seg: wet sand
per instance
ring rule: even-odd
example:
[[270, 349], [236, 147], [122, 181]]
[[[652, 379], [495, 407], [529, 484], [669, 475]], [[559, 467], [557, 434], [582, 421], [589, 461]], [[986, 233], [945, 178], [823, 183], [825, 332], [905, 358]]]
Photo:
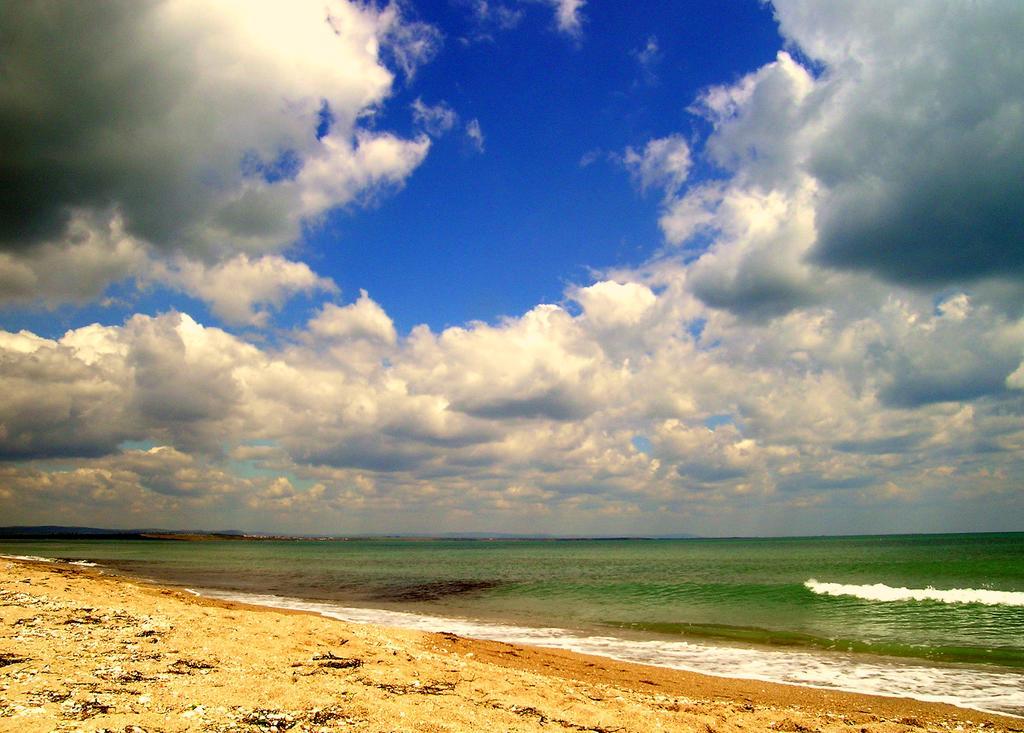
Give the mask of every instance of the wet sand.
[[212, 600], [71, 565], [0, 559], [0, 731], [340, 731], [687, 731], [839, 731], [881, 733], [901, 731], [1024, 731], [1024, 720], [975, 712], [946, 705], [713, 677], [565, 652], [376, 626], [351, 624], [314, 615]]

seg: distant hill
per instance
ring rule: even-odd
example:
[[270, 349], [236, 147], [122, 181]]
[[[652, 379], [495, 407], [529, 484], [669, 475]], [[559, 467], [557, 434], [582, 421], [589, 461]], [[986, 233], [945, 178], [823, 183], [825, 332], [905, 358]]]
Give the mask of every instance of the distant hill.
[[280, 535], [262, 532], [247, 533], [236, 529], [211, 531], [193, 530], [173, 530], [154, 528], [117, 529], [52, 525], [37, 526], [14, 526], [0, 527], [0, 539], [168, 539], [191, 540], [240, 539], [264, 540], [335, 539], [397, 539], [420, 540], [436, 539], [491, 540], [537, 540], [560, 541], [568, 540], [663, 539], [693, 539], [699, 536], [686, 534], [666, 535], [601, 536], [465, 532], [453, 532], [433, 534], [391, 534], [335, 536], [315, 535]]
[[192, 530], [186, 531], [146, 528], [134, 529], [120, 529], [51, 525], [41, 526], [12, 526], [0, 527], [0, 539], [140, 539], [149, 539], [155, 537], [197, 536], [212, 537], [240, 537], [244, 534], [238, 530], [226, 530], [213, 532]]

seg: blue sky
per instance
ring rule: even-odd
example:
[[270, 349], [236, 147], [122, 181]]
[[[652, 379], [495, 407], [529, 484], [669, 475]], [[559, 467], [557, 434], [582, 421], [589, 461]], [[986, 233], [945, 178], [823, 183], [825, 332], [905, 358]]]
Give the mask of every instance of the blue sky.
[[[444, 49], [395, 98], [381, 124], [399, 129], [409, 123], [406, 105], [418, 98], [432, 104], [443, 99], [463, 116], [478, 119], [486, 138], [484, 153], [476, 153], [460, 134], [443, 137], [400, 195], [356, 216], [338, 216], [325, 236], [314, 239], [340, 284], [350, 292], [363, 286], [383, 302], [401, 327], [425, 322], [436, 328], [521, 313], [539, 302], [558, 301], [566, 284], [588, 280], [590, 269], [637, 265], [662, 245], [656, 219], [658, 197], [639, 194], [615, 156], [625, 148], [682, 129], [697, 135], [707, 126], [685, 110], [700, 89], [714, 82], [731, 79], [775, 57], [780, 41], [769, 9], [755, 3], [739, 4], [725, 16], [715, 17], [708, 6], [665, 3], [649, 14], [607, 4], [587, 9], [585, 28], [578, 41], [553, 31], [550, 14], [540, 6], [522, 7], [523, 19], [514, 29], [495, 32], [493, 40], [461, 43], [475, 32], [463, 6], [416, 7], [420, 16], [446, 30]], [[644, 62], [639, 58], [650, 42], [658, 49]], [[460, 287], [452, 290], [448, 278], [458, 272]]]
[[0, 380], [0, 505], [12, 522], [244, 528], [304, 532], [535, 531], [610, 534], [760, 534], [1019, 529], [1024, 431], [1024, 254], [1020, 231], [1024, 154], [1019, 39], [1024, 13], [1017, 3], [654, 3], [641, 6], [571, 0], [458, 0], [390, 5], [220, 2], [207, 13], [188, 0], [164, 0], [144, 7], [10, 5], [8, 34], [0, 36], [0, 122], [6, 191], [0, 239]]

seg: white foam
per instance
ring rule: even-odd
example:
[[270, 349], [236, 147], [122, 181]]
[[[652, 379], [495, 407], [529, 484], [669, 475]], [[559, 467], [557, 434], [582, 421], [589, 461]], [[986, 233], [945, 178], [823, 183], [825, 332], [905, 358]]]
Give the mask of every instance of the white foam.
[[438, 632], [445, 631], [468, 637], [563, 649], [625, 661], [681, 669], [716, 676], [757, 680], [947, 703], [978, 710], [1024, 717], [1024, 675], [1015, 672], [868, 660], [851, 655], [714, 645], [681, 641], [641, 640], [589, 635], [560, 628], [532, 628], [467, 619], [428, 616], [388, 610], [348, 607], [269, 595], [242, 594], [190, 589], [198, 594], [253, 604], [313, 612], [344, 621]]
[[821, 595], [838, 596], [852, 596], [866, 600], [886, 602], [911, 601], [934, 601], [952, 604], [969, 604], [1024, 606], [1024, 592], [977, 589], [952, 589], [944, 590], [928, 587], [921, 589], [888, 586], [880, 583], [869, 585], [855, 585], [820, 582], [815, 579], [808, 579], [803, 585], [813, 592]]
[[7, 559], [34, 562], [66, 564], [84, 567], [99, 567], [98, 563], [85, 560], [65, 560], [58, 558], [43, 557], [39, 556], [0, 554], [0, 559]]
[[6, 559], [26, 561], [34, 562], [51, 563], [56, 562], [56, 559], [37, 556], [23, 555], [17, 555], [1, 554], [0, 558]]

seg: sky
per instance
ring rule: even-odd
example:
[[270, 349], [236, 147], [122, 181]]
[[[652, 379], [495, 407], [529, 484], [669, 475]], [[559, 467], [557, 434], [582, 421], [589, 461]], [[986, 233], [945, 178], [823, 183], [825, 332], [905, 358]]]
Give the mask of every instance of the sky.
[[1024, 530], [1024, 45], [1024, 4], [1017, 2], [604, 2], [600, 0], [447, 0], [359, 3], [342, 0], [66, 3], [0, 1], [0, 512], [0, 524], [59, 524], [330, 534], [487, 532], [580, 535], [767, 535]]

